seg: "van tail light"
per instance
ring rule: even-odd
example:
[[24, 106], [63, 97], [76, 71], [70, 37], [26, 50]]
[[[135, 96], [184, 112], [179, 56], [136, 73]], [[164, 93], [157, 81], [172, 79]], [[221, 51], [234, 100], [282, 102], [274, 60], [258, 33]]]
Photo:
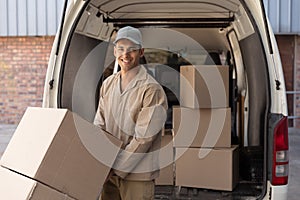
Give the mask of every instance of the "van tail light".
[[275, 185], [286, 185], [288, 182], [289, 159], [288, 152], [289, 148], [288, 141], [288, 126], [287, 117], [284, 117], [279, 121], [274, 130], [274, 137], [273, 152], [273, 156], [272, 177], [272, 184]]

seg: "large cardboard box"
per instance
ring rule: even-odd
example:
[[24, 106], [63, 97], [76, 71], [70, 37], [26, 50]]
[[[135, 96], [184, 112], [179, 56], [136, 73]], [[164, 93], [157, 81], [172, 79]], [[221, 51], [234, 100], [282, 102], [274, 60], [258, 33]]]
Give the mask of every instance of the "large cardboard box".
[[206, 109], [194, 109], [176, 106], [173, 106], [173, 120], [174, 142], [174, 147], [206, 147], [210, 148], [217, 147], [231, 147], [231, 112], [230, 108]]
[[160, 173], [159, 177], [155, 179], [155, 185], [174, 185], [174, 174], [175, 172], [174, 167], [174, 163], [173, 163], [169, 165], [161, 169], [160, 168]]
[[102, 189], [105, 180], [118, 153], [121, 145], [120, 141], [77, 115], [65, 109], [37, 108], [28, 108], [25, 113], [3, 155], [0, 162], [1, 166], [10, 169], [47, 185], [76, 199], [96, 199]]
[[60, 192], [49, 187], [41, 183], [21, 175], [4, 168], [0, 166], [0, 199], [7, 200], [74, 200], [74, 199], [65, 194], [61, 193]]
[[231, 148], [217, 148], [213, 149], [205, 148], [176, 148], [176, 175], [175, 173], [176, 181], [176, 186], [181, 186], [201, 188], [228, 191], [232, 191], [238, 182], [239, 169], [238, 165], [239, 159], [238, 148], [239, 147], [235, 146]]
[[180, 71], [181, 76], [180, 79], [180, 105], [185, 107], [194, 108], [225, 108], [229, 106], [229, 66], [203, 65], [189, 65], [187, 66], [181, 66]]
[[174, 155], [173, 140], [173, 136], [170, 134], [168, 133], [162, 136], [160, 153], [159, 157], [160, 167], [161, 167], [159, 177], [155, 179], [155, 184], [158, 185], [174, 185]]

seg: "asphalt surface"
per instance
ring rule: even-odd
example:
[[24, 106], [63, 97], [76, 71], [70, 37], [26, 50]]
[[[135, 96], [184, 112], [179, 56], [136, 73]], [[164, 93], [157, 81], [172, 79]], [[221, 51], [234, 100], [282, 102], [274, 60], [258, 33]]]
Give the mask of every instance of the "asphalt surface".
[[16, 125], [1, 125], [0, 123], [0, 157], [1, 159], [2, 155], [4, 152], [16, 128]]
[[[288, 200], [299, 200], [300, 194], [299, 186], [300, 184], [300, 129], [290, 128], [289, 129], [289, 147], [290, 151], [289, 154], [290, 158], [289, 161], [290, 165], [289, 172], [289, 177]], [[0, 157], [1, 159], [2, 155], [6, 148], [12, 136], [15, 129], [16, 129], [16, 125], [1, 125], [0, 123]]]
[[288, 196], [288, 200], [299, 200], [300, 198], [300, 192], [299, 188], [300, 182], [300, 129], [290, 128], [289, 131], [289, 179]]

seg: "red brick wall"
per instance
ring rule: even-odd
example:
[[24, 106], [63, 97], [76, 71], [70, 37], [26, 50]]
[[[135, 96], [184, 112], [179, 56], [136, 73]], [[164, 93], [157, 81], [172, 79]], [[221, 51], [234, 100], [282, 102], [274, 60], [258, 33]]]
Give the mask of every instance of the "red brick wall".
[[[290, 35], [284, 35], [280, 36], [276, 36], [282, 62], [285, 79], [285, 82], [287, 91], [296, 91], [300, 92], [300, 36]], [[289, 126], [292, 127], [300, 128], [300, 94], [287, 94], [289, 116], [294, 116], [297, 118], [289, 120]]]
[[[286, 90], [289, 91], [293, 91], [295, 90], [294, 85], [294, 66], [295, 52], [294, 54], [295, 48], [295, 36], [287, 35], [277, 35], [276, 37], [282, 62], [285, 80]], [[295, 115], [294, 110], [294, 96], [290, 94], [287, 95], [288, 107], [288, 112], [289, 116], [293, 116]], [[294, 126], [293, 121], [294, 120], [289, 120], [289, 126]]]
[[41, 106], [43, 93], [45, 74], [46, 76], [47, 65], [54, 37], [0, 37], [0, 123], [5, 124], [18, 124], [25, 110], [29, 106]]
[[[297, 81], [296, 82], [295, 86], [295, 90], [300, 92], [300, 36], [297, 36], [296, 42], [296, 54], [295, 58], [296, 76], [295, 76]], [[299, 117], [300, 117], [300, 94], [297, 94], [295, 97], [295, 115]], [[299, 118], [295, 120], [295, 127], [300, 128], [300, 118]]]

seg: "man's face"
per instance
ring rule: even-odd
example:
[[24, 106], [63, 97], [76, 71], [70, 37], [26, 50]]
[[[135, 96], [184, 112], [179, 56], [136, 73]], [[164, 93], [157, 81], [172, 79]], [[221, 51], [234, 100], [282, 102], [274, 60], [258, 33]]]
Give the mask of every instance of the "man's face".
[[144, 50], [139, 47], [141, 46], [137, 45], [129, 40], [125, 39], [120, 39], [116, 44], [114, 48], [114, 54], [118, 61], [118, 63], [123, 71], [127, 71], [139, 65], [139, 58], [143, 56]]

